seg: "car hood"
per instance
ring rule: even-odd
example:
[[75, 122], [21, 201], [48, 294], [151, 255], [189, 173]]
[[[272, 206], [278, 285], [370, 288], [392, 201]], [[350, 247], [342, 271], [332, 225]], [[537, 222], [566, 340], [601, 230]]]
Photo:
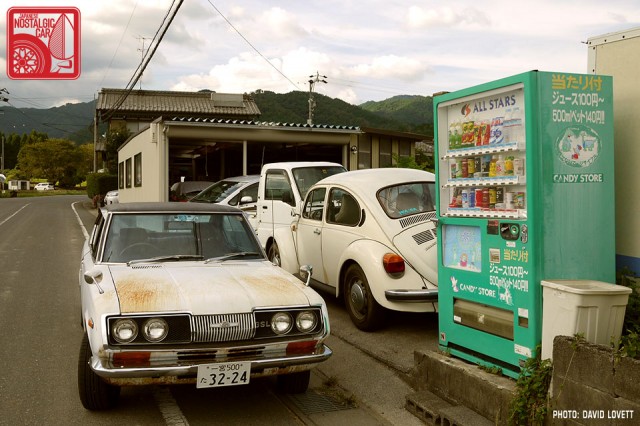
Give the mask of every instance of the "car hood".
[[317, 305], [319, 296], [296, 278], [268, 262], [228, 262], [205, 264], [201, 262], [181, 262], [158, 264], [113, 265], [109, 267], [119, 304], [121, 313], [152, 312], [190, 312], [197, 315], [215, 313], [233, 313], [248, 312], [257, 307], [274, 307], [288, 305], [306, 306], [312, 303]]
[[438, 285], [437, 260], [437, 249], [436, 228], [432, 221], [428, 221], [410, 227], [405, 229], [393, 238], [393, 244], [403, 258], [422, 276], [434, 285]]

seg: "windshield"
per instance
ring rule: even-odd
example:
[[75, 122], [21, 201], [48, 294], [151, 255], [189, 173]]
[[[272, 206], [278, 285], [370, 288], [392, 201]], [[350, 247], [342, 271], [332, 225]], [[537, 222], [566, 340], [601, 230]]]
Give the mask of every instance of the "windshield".
[[312, 167], [297, 168], [292, 170], [292, 173], [297, 187], [302, 199], [304, 199], [310, 187], [317, 183], [319, 181], [327, 177], [347, 171], [343, 166], [314, 166]]
[[263, 255], [255, 235], [241, 214], [184, 214], [162, 213], [126, 213], [113, 215], [107, 233], [102, 262], [125, 263], [138, 260], [160, 261], [201, 260], [221, 257], [239, 253], [251, 253], [244, 258], [262, 259]]
[[201, 192], [189, 201], [198, 202], [219, 203], [228, 197], [245, 184], [244, 182], [231, 181], [227, 180], [223, 180], [213, 184]]
[[435, 198], [435, 183], [431, 182], [413, 182], [391, 186], [381, 189], [377, 194], [378, 201], [387, 215], [394, 219], [404, 217], [418, 213], [429, 212], [435, 210], [434, 202]]

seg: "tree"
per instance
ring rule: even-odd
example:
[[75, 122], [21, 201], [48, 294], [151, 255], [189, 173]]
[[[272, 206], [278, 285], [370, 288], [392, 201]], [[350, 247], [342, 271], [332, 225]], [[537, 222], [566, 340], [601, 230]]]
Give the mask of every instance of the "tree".
[[47, 140], [26, 143], [21, 149], [18, 155], [18, 166], [23, 174], [31, 178], [39, 177], [44, 178], [53, 183], [57, 183], [61, 186], [65, 187], [74, 186], [83, 180], [77, 176], [78, 165], [82, 159], [82, 152], [70, 141], [62, 139], [45, 139]]
[[111, 174], [117, 174], [118, 158], [118, 149], [129, 137], [131, 133], [125, 126], [120, 126], [109, 130], [106, 136], [106, 157], [105, 159], [106, 167]]

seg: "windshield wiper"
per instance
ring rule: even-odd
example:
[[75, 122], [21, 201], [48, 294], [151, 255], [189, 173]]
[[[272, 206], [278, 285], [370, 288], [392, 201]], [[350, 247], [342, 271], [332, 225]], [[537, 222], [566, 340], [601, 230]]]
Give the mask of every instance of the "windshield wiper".
[[135, 259], [128, 262], [127, 261], [127, 265], [150, 262], [174, 261], [191, 260], [202, 260], [205, 258], [201, 255], [168, 255], [166, 256], [159, 256], [151, 258], [145, 259]]
[[231, 253], [221, 256], [210, 258], [205, 261], [205, 263], [209, 263], [215, 261], [221, 262], [224, 261], [228, 260], [242, 257], [255, 256], [262, 256], [262, 254], [258, 252], [233, 252], [235, 253]]

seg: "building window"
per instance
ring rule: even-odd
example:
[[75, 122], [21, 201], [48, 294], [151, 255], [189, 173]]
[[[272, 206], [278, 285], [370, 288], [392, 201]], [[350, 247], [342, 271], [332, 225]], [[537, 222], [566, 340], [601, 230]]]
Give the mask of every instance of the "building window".
[[364, 139], [359, 142], [358, 151], [358, 169], [368, 169], [372, 167], [371, 158], [371, 139]]
[[134, 156], [134, 186], [138, 187], [142, 185], [142, 153], [139, 153]]
[[398, 144], [398, 155], [400, 159], [407, 159], [411, 157], [411, 142], [405, 141], [400, 141]]
[[383, 168], [384, 167], [392, 167], [392, 143], [390, 139], [381, 139], [379, 143], [379, 167]]
[[118, 185], [119, 189], [123, 189], [124, 187], [124, 162], [120, 162], [118, 166]]
[[125, 184], [126, 188], [131, 188], [132, 174], [132, 162], [131, 158], [128, 158], [125, 163]]

